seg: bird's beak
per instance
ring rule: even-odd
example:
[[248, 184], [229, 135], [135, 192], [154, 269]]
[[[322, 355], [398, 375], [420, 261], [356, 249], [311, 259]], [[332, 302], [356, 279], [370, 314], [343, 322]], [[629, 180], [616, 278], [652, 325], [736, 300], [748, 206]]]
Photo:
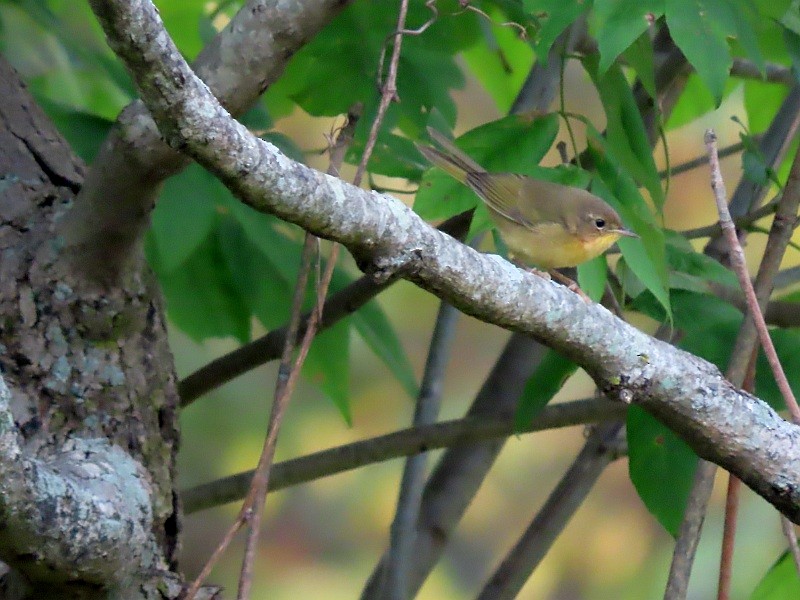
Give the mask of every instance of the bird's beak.
[[640, 236], [627, 228], [622, 227], [617, 229], [613, 230], [613, 233], [623, 237], [640, 238]]

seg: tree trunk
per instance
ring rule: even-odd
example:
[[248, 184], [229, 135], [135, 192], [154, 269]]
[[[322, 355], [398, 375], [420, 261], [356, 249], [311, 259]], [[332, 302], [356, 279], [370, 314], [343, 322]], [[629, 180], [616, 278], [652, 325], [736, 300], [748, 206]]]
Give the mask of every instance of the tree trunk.
[[176, 376], [167, 340], [163, 303], [139, 245], [134, 256], [125, 257], [127, 267], [118, 281], [87, 281], [70, 267], [83, 257], [66, 255], [63, 242], [54, 232], [81, 186], [85, 168], [31, 97], [13, 69], [0, 58], [0, 364], [8, 393], [0, 444], [0, 557], [9, 567], [7, 597], [21, 597], [9, 582], [36, 598], [173, 598], [180, 590], [175, 561], [180, 523], [174, 483], [178, 437]]

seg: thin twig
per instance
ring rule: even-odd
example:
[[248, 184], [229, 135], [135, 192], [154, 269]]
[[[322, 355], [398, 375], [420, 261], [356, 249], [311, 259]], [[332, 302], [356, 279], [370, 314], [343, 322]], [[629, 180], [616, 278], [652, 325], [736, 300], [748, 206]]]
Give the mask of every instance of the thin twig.
[[757, 65], [751, 61], [737, 56], [733, 61], [730, 72], [731, 76], [747, 79], [752, 79], [788, 85], [794, 84], [796, 80], [791, 68], [778, 64], [766, 63], [763, 75]]
[[[741, 480], [728, 473], [728, 484], [726, 494], [725, 512], [720, 560], [720, 565], [717, 596], [718, 600], [729, 600], [733, 568], [733, 558], [735, 547], [735, 538], [741, 488]], [[742, 387], [744, 391], [753, 392], [755, 385], [756, 368], [758, 353], [758, 348], [754, 347], [751, 353], [747, 371]]]
[[[285, 340], [264, 447], [256, 469], [248, 498], [253, 504], [249, 514], [250, 520], [249, 529], [239, 582], [237, 600], [249, 599], [265, 501], [278, 434], [284, 415], [321, 320], [325, 300], [338, 257], [340, 245], [336, 243], [332, 245], [324, 273], [320, 277], [319, 270], [320, 265], [319, 238], [306, 232], [301, 270], [296, 287], [292, 305], [289, 334]], [[340, 130], [330, 150], [329, 174], [338, 176], [346, 150], [351, 142], [361, 108], [355, 107], [348, 114], [346, 123]], [[307, 286], [308, 271], [311, 253], [317, 255], [316, 300], [304, 333], [298, 354], [292, 363], [292, 355], [302, 316], [302, 306]]]
[[690, 494], [681, 524], [673, 553], [667, 584], [665, 589], [664, 600], [681, 600], [685, 598], [692, 566], [705, 517], [707, 502], [713, 488], [716, 465], [710, 462], [700, 460], [696, 469]]
[[[663, 179], [669, 177], [675, 176], [702, 166], [708, 164], [708, 155], [702, 155], [695, 158], [666, 169], [659, 171], [659, 177]], [[724, 158], [742, 151], [744, 148], [744, 143], [740, 141], [725, 147], [719, 151], [720, 158]], [[754, 139], [758, 139], [761, 136], [753, 136]]]
[[723, 539], [721, 549], [717, 600], [730, 600], [730, 589], [733, 570], [733, 558], [735, 547], [735, 537], [740, 495], [742, 484], [738, 478], [729, 474], [726, 495], [725, 514], [723, 530]]
[[728, 210], [725, 187], [719, 167], [719, 161], [716, 144], [716, 136], [713, 130], [709, 129], [705, 135], [705, 142], [709, 152], [712, 171], [712, 186], [723, 231], [730, 248], [731, 262], [747, 299], [751, 317], [754, 321], [761, 344], [774, 375], [776, 382], [794, 422], [800, 425], [800, 409], [779, 360], [773, 344], [752, 282], [748, 274], [744, 253], [738, 239], [733, 221]]
[[276, 384], [274, 401], [267, 434], [260, 458], [250, 483], [248, 494], [235, 520], [197, 577], [189, 588], [186, 595], [187, 600], [192, 600], [218, 560], [224, 553], [237, 533], [245, 523], [256, 521], [255, 515], [263, 509], [263, 500], [259, 501], [259, 490], [268, 480], [268, 472], [264, 473], [264, 465], [270, 461], [269, 449], [275, 447], [270, 445], [277, 433], [275, 425], [275, 414], [280, 410], [279, 403], [282, 392], [286, 389], [285, 382], [288, 378], [286, 367], [290, 359], [299, 326], [302, 305], [306, 289], [311, 259], [316, 247], [313, 235], [307, 234], [305, 239], [298, 278], [292, 302], [292, 313], [288, 334], [284, 341], [283, 357]]
[[[734, 224], [739, 229], [746, 229], [757, 221], [763, 218], [774, 214], [777, 208], [782, 193], [779, 194], [763, 206], [744, 215], [734, 219]], [[715, 236], [721, 233], [721, 226], [719, 221], [710, 225], [688, 230], [681, 231], [681, 235], [687, 239], [695, 239]]]
[[[401, 481], [396, 513], [391, 527], [390, 544], [384, 586], [389, 598], [396, 600], [405, 600], [408, 596], [408, 569], [411, 563], [414, 540], [423, 488], [427, 458], [424, 453], [409, 457], [406, 461]], [[434, 423], [440, 410], [445, 370], [449, 360], [459, 311], [448, 303], [442, 302], [439, 308], [430, 344], [413, 418], [413, 426], [418, 427]]]
[[238, 600], [244, 600], [249, 597], [250, 588], [252, 584], [252, 574], [264, 502], [268, 488], [271, 462], [274, 454], [278, 431], [289, 400], [298, 381], [301, 368], [306, 358], [316, 331], [316, 325], [321, 315], [322, 306], [320, 300], [326, 293], [332, 277], [338, 253], [339, 245], [335, 244], [332, 248], [318, 291], [317, 305], [313, 311], [299, 350], [282, 390], [281, 396], [273, 405], [270, 424], [275, 423], [269, 429], [263, 452], [263, 461], [259, 461], [254, 480], [262, 473], [257, 490], [256, 504], [253, 509], [247, 546], [240, 581]]
[[[700, 460], [675, 548], [665, 598], [676, 599], [685, 598], [691, 569], [697, 545], [713, 483], [716, 467], [705, 460]], [[774, 279], [793, 229], [800, 197], [800, 157], [796, 156], [787, 184], [777, 209], [755, 284], [759, 306], [766, 306]], [[796, 85], [785, 100], [775, 120], [761, 141], [760, 147], [769, 160], [778, 160], [794, 135], [800, 115], [800, 89]], [[744, 379], [749, 358], [756, 341], [751, 319], [747, 315], [740, 328], [726, 373], [726, 378], [735, 385], [741, 385]], [[730, 203], [739, 215], [749, 212], [758, 204], [754, 199], [761, 197], [761, 191], [753, 186], [743, 186], [741, 181]], [[716, 243], [716, 237], [705, 248], [705, 253], [725, 263], [730, 251], [728, 246]], [[745, 205], [748, 210], [740, 210]]]
[[789, 549], [792, 555], [795, 566], [797, 572], [800, 573], [800, 550], [794, 524], [785, 517], [786, 516], [781, 515], [781, 524], [784, 535], [787, 539], [789, 545]]
[[[506, 438], [512, 435], [573, 426], [591, 424], [623, 418], [628, 407], [622, 403], [593, 398], [554, 404], [546, 407], [524, 429], [516, 429], [512, 411], [506, 416], [481, 414], [419, 427], [413, 427], [331, 448], [275, 464], [271, 478], [270, 492], [396, 458], [444, 448], [472, 446], [478, 443]], [[184, 510], [188, 514], [242, 499], [246, 495], [253, 473], [252, 469], [180, 491]]]
[[[731, 262], [746, 297], [750, 316], [753, 320], [761, 345], [764, 351], [776, 382], [794, 423], [800, 425], [800, 410], [773, 345], [755, 289], [747, 271], [746, 261], [727, 206], [725, 188], [719, 167], [719, 159], [717, 155], [716, 136], [713, 130], [706, 130], [705, 141], [709, 153], [712, 170], [712, 183], [723, 232], [730, 247]], [[790, 523], [788, 528], [784, 525], [784, 530], [793, 553], [797, 553], [797, 541]], [[727, 593], [729, 584], [719, 591]], [[793, 188], [789, 193], [798, 193]], [[727, 599], [727, 595], [719, 598]], [[782, 517], [782, 523], [786, 520]], [[793, 164], [793, 174], [795, 169]], [[800, 563], [798, 569], [800, 573]]]
[[[378, 132], [391, 102], [398, 98], [396, 84], [398, 67], [408, 8], [408, 0], [401, 0], [398, 16], [398, 25], [393, 36], [393, 42], [392, 53], [386, 78], [381, 87], [381, 97], [377, 113], [372, 125], [361, 160], [358, 166], [354, 177], [353, 184], [359, 186], [362, 179], [377, 139]], [[384, 46], [379, 63], [378, 76], [382, 74]]]

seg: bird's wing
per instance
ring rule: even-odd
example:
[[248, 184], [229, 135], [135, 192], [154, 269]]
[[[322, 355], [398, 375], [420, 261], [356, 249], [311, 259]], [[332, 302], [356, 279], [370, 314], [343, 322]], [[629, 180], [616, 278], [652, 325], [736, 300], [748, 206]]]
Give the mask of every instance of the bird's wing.
[[508, 173], [468, 173], [467, 182], [472, 188], [486, 203], [490, 209], [509, 220], [533, 230], [541, 220], [541, 215], [530, 205], [523, 207], [521, 202], [524, 202], [523, 193], [527, 187], [529, 178], [520, 175]]

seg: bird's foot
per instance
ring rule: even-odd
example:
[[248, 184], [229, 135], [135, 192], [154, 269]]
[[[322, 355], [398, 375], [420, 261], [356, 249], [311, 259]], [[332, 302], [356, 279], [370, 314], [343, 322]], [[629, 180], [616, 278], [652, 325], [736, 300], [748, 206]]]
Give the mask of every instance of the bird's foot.
[[593, 302], [589, 296], [585, 293], [575, 281], [559, 272], [555, 270], [550, 270], [548, 273], [549, 277], [565, 286], [570, 290], [579, 295], [587, 304], [591, 304]]

